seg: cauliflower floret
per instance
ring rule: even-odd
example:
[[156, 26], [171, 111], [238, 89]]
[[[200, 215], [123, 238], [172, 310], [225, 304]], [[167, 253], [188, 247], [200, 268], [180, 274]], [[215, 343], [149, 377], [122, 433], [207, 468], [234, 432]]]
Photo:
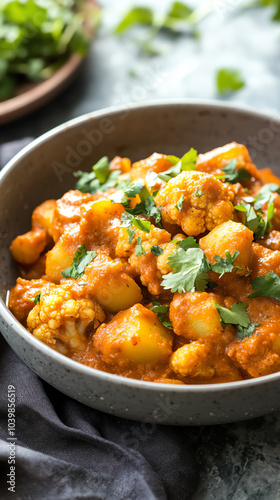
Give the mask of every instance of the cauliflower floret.
[[220, 378], [220, 381], [228, 381], [241, 380], [242, 378], [239, 370], [235, 367], [231, 361], [224, 353], [219, 346], [207, 341], [199, 340], [184, 345], [175, 351], [172, 355], [170, 361], [171, 366], [176, 373], [183, 377], [190, 377], [200, 379], [210, 379], [214, 377]]
[[[170, 180], [163, 189], [160, 190], [155, 199], [157, 205], [161, 207], [163, 222], [180, 225], [186, 234], [194, 236], [201, 234], [207, 230], [211, 231], [216, 226], [233, 218], [233, 206], [231, 202], [233, 195], [232, 191], [224, 184], [211, 175], [204, 173], [193, 171], [187, 171], [180, 174], [175, 178]], [[178, 206], [178, 202], [182, 200], [182, 208], [180, 212]]]
[[93, 299], [76, 299], [71, 289], [71, 280], [60, 285], [50, 284], [43, 288], [40, 297], [40, 303], [35, 306], [28, 315], [27, 322], [28, 330], [36, 337], [48, 345], [64, 353], [70, 352], [73, 350], [81, 350], [85, 348], [86, 344], [86, 333], [89, 326], [94, 330], [104, 321], [105, 315], [99, 304]]

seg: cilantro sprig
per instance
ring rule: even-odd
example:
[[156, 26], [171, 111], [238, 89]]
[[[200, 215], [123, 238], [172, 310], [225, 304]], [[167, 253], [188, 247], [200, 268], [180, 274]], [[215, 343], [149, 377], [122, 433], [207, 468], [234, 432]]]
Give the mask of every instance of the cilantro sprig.
[[142, 241], [141, 237], [138, 237], [135, 249], [135, 255], [141, 257], [141, 256], [145, 256], [146, 254], [146, 253], [142, 245]]
[[217, 177], [223, 180], [224, 178], [227, 183], [233, 184], [244, 181], [250, 180], [251, 176], [250, 172], [249, 172], [245, 169], [244, 168], [236, 169], [237, 163], [237, 161], [238, 160], [234, 159], [229, 162], [230, 163], [221, 169], [224, 173], [224, 174], [220, 176]]
[[207, 281], [209, 278], [209, 265], [204, 253], [200, 248], [190, 248], [186, 251], [179, 247], [176, 252], [170, 255], [168, 259], [168, 263], [172, 269], [172, 272], [164, 276], [162, 282], [163, 289], [170, 289], [173, 294], [176, 291], [180, 293], [194, 290], [203, 291], [207, 288]]
[[95, 251], [88, 251], [85, 245], [81, 245], [75, 253], [72, 264], [70, 267], [61, 272], [62, 276], [66, 278], [72, 278], [77, 279], [83, 275], [87, 266], [96, 258], [97, 254]]
[[236, 251], [231, 255], [229, 251], [225, 251], [225, 258], [219, 257], [221, 256], [215, 255], [214, 257], [217, 262], [216, 264], [211, 265], [211, 270], [215, 272], [220, 274], [220, 278], [221, 277], [226, 273], [232, 272], [234, 268], [239, 269], [243, 269], [239, 267], [234, 265], [234, 262], [237, 257], [240, 253], [239, 251]]
[[172, 329], [172, 324], [169, 320], [168, 322], [168, 315], [170, 307], [169, 305], [162, 305], [160, 302], [156, 301], [152, 301], [153, 306], [152, 311], [153, 312], [157, 314], [160, 321], [165, 327]]
[[255, 278], [251, 283], [252, 287], [254, 291], [247, 298], [253, 298], [257, 297], [262, 296], [270, 297], [280, 301], [280, 277], [272, 271], [263, 276], [260, 276]]
[[89, 193], [94, 194], [97, 192], [102, 191], [102, 192], [106, 191], [110, 188], [116, 186], [118, 182], [118, 178], [122, 171], [117, 170], [110, 172], [110, 165], [108, 157], [104, 156], [92, 167], [92, 171], [91, 173], [80, 171], [74, 172], [74, 176], [79, 178], [76, 184], [76, 189], [84, 193]]
[[243, 338], [250, 337], [254, 332], [256, 327], [260, 324], [252, 322], [251, 321], [247, 312], [247, 303], [233, 303], [230, 309], [221, 306], [214, 301], [213, 302], [219, 313], [221, 321], [222, 327], [225, 328], [226, 324], [231, 324], [235, 326], [238, 330], [237, 338], [241, 341]]

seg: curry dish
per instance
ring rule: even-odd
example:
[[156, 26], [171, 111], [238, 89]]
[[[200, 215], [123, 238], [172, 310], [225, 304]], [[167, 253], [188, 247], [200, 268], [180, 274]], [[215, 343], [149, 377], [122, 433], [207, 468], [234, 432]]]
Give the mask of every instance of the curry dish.
[[19, 277], [9, 296], [9, 307], [17, 319], [38, 339], [66, 356], [91, 367], [122, 376], [149, 381], [177, 384], [194, 384], [236, 381], [270, 374], [280, 370], [280, 194], [280, 181], [269, 168], [259, 170], [253, 163], [245, 146], [233, 143], [199, 156], [193, 148], [181, 158], [154, 153], [151, 157], [132, 164], [128, 158], [115, 157], [111, 162], [104, 156], [89, 172], [76, 172], [76, 189], [68, 192], [58, 200], [47, 200], [33, 211], [31, 231], [16, 238], [11, 245], [11, 252], [19, 267]]

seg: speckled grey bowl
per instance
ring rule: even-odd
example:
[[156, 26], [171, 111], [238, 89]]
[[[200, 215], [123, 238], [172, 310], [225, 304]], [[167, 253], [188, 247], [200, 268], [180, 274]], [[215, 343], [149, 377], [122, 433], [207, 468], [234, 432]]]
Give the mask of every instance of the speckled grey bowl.
[[0, 224], [1, 230], [0, 267], [0, 310], [1, 330], [6, 340], [21, 359], [35, 372], [54, 387], [83, 403], [94, 408], [123, 417], [143, 421], [143, 426], [160, 424], [196, 425], [222, 423], [252, 418], [280, 409], [280, 373], [252, 380], [224, 384], [179, 386], [151, 383], [122, 378], [86, 367], [54, 351], [29, 334], [13, 316], [5, 306], [6, 291], [14, 285], [16, 277], [16, 269], [9, 252], [9, 244], [15, 236], [29, 229], [32, 210], [40, 203], [49, 198], [57, 198], [74, 186], [73, 170], [78, 168], [89, 169], [95, 161], [106, 154], [111, 158], [116, 155], [126, 155], [134, 160], [143, 158], [155, 151], [180, 155], [193, 146], [201, 153], [234, 140], [248, 145], [251, 155], [259, 167], [270, 165], [280, 175], [280, 119], [243, 108], [239, 108], [219, 103], [180, 100], [91, 113], [60, 126], [35, 141], [15, 157], [2, 172], [0, 178]]

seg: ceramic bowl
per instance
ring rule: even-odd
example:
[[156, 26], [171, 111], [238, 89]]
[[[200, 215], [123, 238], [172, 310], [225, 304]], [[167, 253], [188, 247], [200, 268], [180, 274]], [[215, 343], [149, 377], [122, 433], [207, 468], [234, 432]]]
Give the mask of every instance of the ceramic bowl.
[[253, 159], [259, 167], [270, 166], [280, 175], [279, 153], [280, 135], [280, 119], [245, 108], [220, 103], [179, 100], [94, 112], [73, 120], [54, 129], [33, 142], [14, 158], [3, 170], [0, 177], [0, 225], [1, 229], [0, 266], [0, 325], [3, 336], [21, 359], [40, 377], [64, 393], [81, 402], [96, 409], [122, 417], [142, 421], [144, 425], [166, 424], [189, 425], [214, 424], [253, 418], [280, 409], [280, 372], [260, 378], [238, 382], [210, 385], [180, 385], [158, 384], [129, 379], [95, 370], [67, 358], [51, 349], [28, 333], [9, 311], [5, 305], [7, 291], [14, 285], [17, 275], [16, 268], [9, 251], [9, 244], [15, 236], [29, 230], [31, 214], [34, 208], [46, 199], [59, 197], [75, 185], [73, 171], [77, 169], [89, 170], [96, 161], [105, 154], [110, 158], [116, 155], [132, 157], [132, 161], [146, 157], [155, 151], [181, 156], [191, 147], [204, 152], [234, 140], [248, 146]]

